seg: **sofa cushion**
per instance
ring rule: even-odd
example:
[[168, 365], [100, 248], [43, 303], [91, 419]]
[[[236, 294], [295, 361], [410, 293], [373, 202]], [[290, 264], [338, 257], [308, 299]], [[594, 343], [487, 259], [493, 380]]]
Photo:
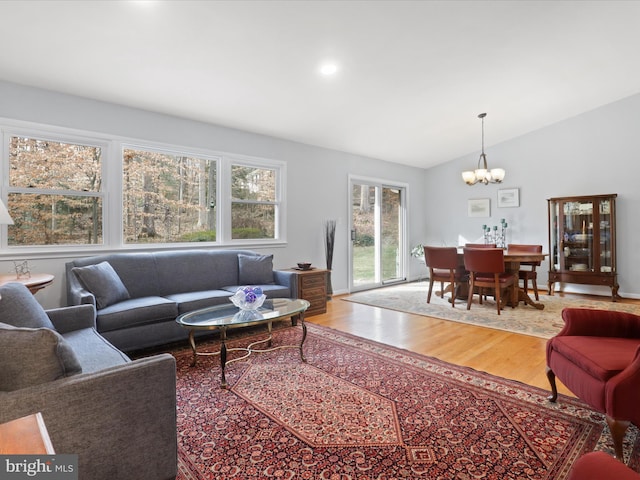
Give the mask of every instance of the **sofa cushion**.
[[94, 328], [86, 328], [72, 331], [64, 335], [64, 338], [72, 348], [81, 366], [84, 373], [90, 373], [114, 366], [125, 364], [131, 361], [128, 356], [116, 348], [103, 337]]
[[620, 372], [632, 363], [637, 349], [640, 345], [640, 339], [605, 337], [567, 336], [556, 336], [552, 341], [552, 348], [583, 370], [595, 378], [605, 382]]
[[54, 330], [54, 326], [45, 311], [28, 289], [23, 284], [17, 283], [9, 283], [0, 287], [0, 318], [4, 323], [18, 327], [37, 328], [45, 327]]
[[251, 285], [270, 284], [274, 283], [273, 276], [273, 255], [252, 255], [238, 254], [239, 272], [239, 283], [243, 285]]
[[137, 326], [162, 322], [169, 320], [174, 320], [178, 314], [178, 307], [174, 301], [161, 297], [155, 296], [147, 297], [128, 299], [109, 306], [99, 311], [96, 319], [98, 332], [105, 332]]
[[231, 297], [231, 293], [225, 290], [208, 290], [204, 291], [179, 293], [168, 295], [166, 298], [175, 302], [178, 306], [179, 315], [180, 314], [212, 306], [226, 304], [231, 305], [230, 299]]
[[17, 327], [4, 323], [0, 323], [0, 379], [0, 391], [11, 391], [52, 381], [61, 378], [77, 374], [82, 372], [82, 368], [73, 350], [66, 340], [54, 330], [47, 328], [33, 328]]
[[129, 293], [118, 275], [110, 264], [106, 261], [100, 263], [83, 267], [74, 267], [72, 270], [84, 286], [88, 290], [95, 296], [97, 309], [101, 309], [118, 302], [130, 298]]

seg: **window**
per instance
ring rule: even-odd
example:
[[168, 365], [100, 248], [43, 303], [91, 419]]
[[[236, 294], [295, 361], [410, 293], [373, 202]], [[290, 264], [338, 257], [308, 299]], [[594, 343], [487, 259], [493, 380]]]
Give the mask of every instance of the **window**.
[[267, 168], [243, 165], [232, 165], [231, 172], [232, 193], [231, 208], [232, 239], [276, 239], [276, 224], [278, 203], [276, 193], [276, 170]]
[[151, 248], [199, 242], [221, 245], [251, 245], [281, 242], [285, 239], [285, 192], [286, 164], [280, 161], [179, 146], [114, 138], [102, 134], [39, 126], [33, 128], [21, 124], [0, 126], [3, 146], [0, 150], [0, 189], [14, 223], [0, 229], [0, 245], [31, 253], [128, 248]]
[[125, 243], [166, 243], [208, 241], [216, 241], [216, 212], [217, 166], [216, 159], [191, 156], [142, 149], [124, 148], [123, 153], [123, 236]]
[[100, 145], [90, 145], [68, 141], [13, 135], [9, 137], [9, 185], [8, 208], [15, 224], [8, 227], [8, 246], [103, 244], [103, 202], [101, 173], [102, 149]]

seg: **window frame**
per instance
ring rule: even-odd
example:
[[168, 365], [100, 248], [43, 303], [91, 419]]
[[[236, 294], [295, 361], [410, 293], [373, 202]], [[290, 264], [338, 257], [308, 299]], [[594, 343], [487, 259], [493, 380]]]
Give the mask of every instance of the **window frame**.
[[120, 142], [119, 147], [119, 180], [120, 192], [118, 196], [121, 208], [121, 214], [118, 218], [121, 248], [152, 248], [157, 245], [160, 248], [166, 248], [169, 246], [193, 246], [194, 244], [203, 245], [220, 245], [218, 232], [221, 232], [220, 209], [216, 212], [216, 220], [215, 224], [216, 232], [216, 241], [212, 242], [203, 242], [135, 243], [131, 242], [127, 243], [124, 238], [124, 178], [123, 180], [124, 169], [123, 162], [125, 149], [134, 150], [139, 150], [161, 154], [175, 156], [184, 156], [208, 160], [215, 162], [216, 168], [216, 176], [217, 180], [215, 202], [216, 206], [220, 206], [220, 176], [221, 164], [223, 161], [223, 156], [210, 153], [196, 152], [193, 150], [180, 150], [170, 147], [164, 147], [147, 143], [135, 142]]
[[[286, 242], [286, 206], [285, 196], [286, 162], [270, 160], [234, 154], [228, 154], [224, 156], [226, 160], [222, 165], [221, 188], [221, 194], [230, 201], [223, 203], [220, 212], [224, 209], [223, 224], [223, 243], [244, 246], [279, 243]], [[274, 239], [232, 239], [232, 203], [259, 204], [275, 204]], [[263, 169], [273, 169], [275, 173], [275, 202], [232, 201], [232, 167], [236, 165], [246, 167], [255, 167]]]
[[[79, 249], [103, 249], [107, 247], [107, 228], [109, 228], [105, 213], [109, 197], [107, 193], [109, 184], [106, 174], [105, 163], [111, 152], [111, 144], [103, 138], [75, 133], [64, 132], [54, 129], [41, 129], [22, 127], [2, 127], [0, 137], [2, 141], [2, 157], [1, 161], [3, 181], [0, 190], [2, 201], [6, 204], [9, 194], [33, 194], [88, 197], [96, 197], [101, 199], [102, 205], [102, 243], [98, 244], [23, 245], [8, 245], [8, 225], [2, 225], [0, 248], [14, 252], [63, 252], [71, 250], [75, 251]], [[12, 187], [9, 182], [10, 174], [10, 141], [12, 137], [30, 138], [39, 140], [100, 148], [101, 152], [100, 164], [101, 188], [99, 192], [88, 192], [80, 190], [61, 190], [46, 188]]]
[[[266, 158], [193, 147], [83, 131], [47, 125], [35, 125], [29, 122], [13, 121], [0, 118], [0, 138], [2, 142], [0, 165], [1, 180], [0, 185], [0, 197], [5, 204], [9, 193], [41, 193], [39, 189], [10, 188], [9, 183], [9, 149], [10, 137], [15, 136], [48, 140], [54, 142], [73, 143], [101, 148], [101, 169], [102, 183], [100, 192], [61, 191], [63, 195], [101, 196], [102, 202], [102, 224], [103, 240], [102, 244], [45, 245], [8, 246], [7, 225], [0, 225], [0, 257], [24, 254], [33, 257], [50, 257], [57, 254], [62, 256], [124, 250], [162, 250], [182, 248], [215, 247], [254, 247], [282, 245], [286, 243], [286, 162]], [[216, 161], [217, 177], [216, 200], [216, 242], [153, 243], [125, 243], [123, 228], [123, 201], [124, 197], [123, 164], [124, 149], [138, 149], [173, 155], [197, 157]], [[248, 239], [232, 239], [231, 224], [231, 165], [238, 165], [275, 170], [276, 189], [274, 238]], [[44, 193], [51, 194], [46, 188]]]

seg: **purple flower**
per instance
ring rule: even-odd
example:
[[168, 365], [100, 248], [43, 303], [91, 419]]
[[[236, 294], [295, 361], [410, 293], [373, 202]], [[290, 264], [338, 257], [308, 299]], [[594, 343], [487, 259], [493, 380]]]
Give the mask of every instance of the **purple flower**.
[[263, 290], [259, 287], [246, 286], [241, 289], [244, 294], [244, 298], [246, 303], [251, 303], [255, 302], [257, 298], [263, 294]]

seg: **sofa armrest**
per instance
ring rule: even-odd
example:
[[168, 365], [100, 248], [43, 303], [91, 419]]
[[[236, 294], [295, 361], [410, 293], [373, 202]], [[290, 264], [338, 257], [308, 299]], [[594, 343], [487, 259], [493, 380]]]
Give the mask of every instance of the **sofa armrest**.
[[288, 287], [290, 292], [290, 296], [293, 298], [297, 295], [298, 289], [298, 276], [294, 272], [282, 270], [274, 270], [273, 273], [276, 284]]
[[565, 308], [562, 312], [562, 316], [566, 326], [557, 335], [612, 337], [629, 338], [640, 338], [640, 316], [624, 312], [591, 309], [571, 308]]
[[70, 262], [65, 265], [66, 271], [67, 299], [67, 305], [75, 305], [90, 304], [94, 306], [94, 309], [97, 306], [95, 296], [82, 285], [73, 271], [74, 266], [73, 262]]
[[56, 454], [78, 454], [79, 468], [82, 477], [97, 480], [129, 479], [146, 480], [174, 479], [177, 471], [176, 388], [176, 373], [175, 360], [171, 355], [164, 354], [142, 359], [89, 374], [81, 374], [11, 392], [0, 392], [0, 423], [41, 411]]
[[48, 310], [46, 312], [53, 324], [57, 332], [63, 334], [68, 332], [86, 328], [96, 328], [96, 312], [93, 305], [78, 305], [74, 306], [57, 308]]

